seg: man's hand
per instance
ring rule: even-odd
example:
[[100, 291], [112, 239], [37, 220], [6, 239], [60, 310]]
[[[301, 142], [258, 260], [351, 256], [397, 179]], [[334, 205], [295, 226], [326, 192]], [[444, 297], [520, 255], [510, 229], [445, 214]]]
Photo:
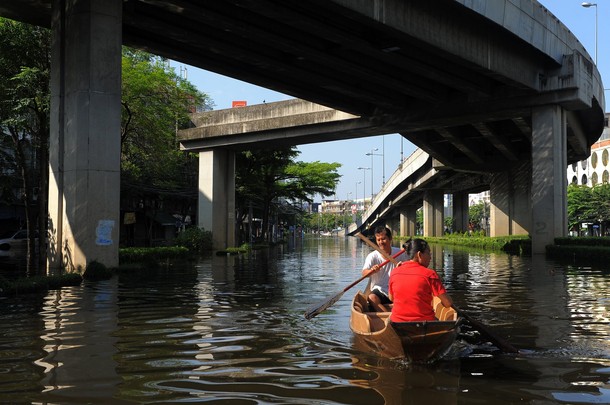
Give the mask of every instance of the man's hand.
[[365, 269], [362, 271], [362, 275], [364, 276], [368, 276], [379, 270], [380, 266], [378, 265], [374, 265], [369, 269]]

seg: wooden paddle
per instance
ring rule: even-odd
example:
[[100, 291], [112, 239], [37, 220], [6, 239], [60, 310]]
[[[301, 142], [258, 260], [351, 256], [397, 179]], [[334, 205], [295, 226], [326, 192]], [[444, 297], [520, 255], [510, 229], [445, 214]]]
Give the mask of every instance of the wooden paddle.
[[451, 307], [461, 316], [466, 319], [469, 323], [497, 347], [504, 352], [509, 353], [519, 353], [519, 350], [517, 349], [505, 340], [494, 333], [486, 326], [480, 322], [472, 318], [471, 316], [460, 309], [454, 305]]
[[[338, 301], [343, 295], [347, 291], [360, 282], [374, 273], [375, 272], [371, 272], [361, 277], [360, 278], [329, 298], [321, 302], [311, 306], [305, 311], [304, 315], [306, 319], [310, 319], [314, 317], [328, 308]], [[402, 249], [390, 258], [393, 259], [404, 253], [404, 249]], [[379, 269], [380, 269], [391, 261], [390, 260], [386, 260], [379, 265]]]
[[[453, 309], [461, 316], [465, 319], [477, 330], [491, 342], [504, 352], [511, 353], [517, 353], [520, 351], [503, 339], [494, 333], [487, 327], [454, 305], [453, 304]], [[359, 232], [356, 235], [360, 237], [363, 241], [376, 250], [388, 260], [387, 253]]]
[[386, 252], [382, 249], [376, 244], [371, 241], [368, 237], [364, 236], [361, 232], [357, 232], [356, 235], [357, 236], [368, 245], [377, 251], [387, 260], [388, 260], [394, 264], [398, 264], [398, 262]]

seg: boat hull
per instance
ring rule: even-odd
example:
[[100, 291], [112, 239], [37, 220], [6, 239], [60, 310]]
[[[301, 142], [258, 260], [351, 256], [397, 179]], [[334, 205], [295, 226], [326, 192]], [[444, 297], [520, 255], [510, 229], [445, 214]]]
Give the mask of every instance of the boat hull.
[[426, 363], [435, 361], [445, 355], [457, 337], [460, 321], [453, 309], [441, 307], [440, 301], [433, 304], [436, 308], [436, 315], [439, 321], [426, 321], [394, 323], [389, 320], [391, 312], [371, 312], [367, 310], [368, 306], [366, 297], [362, 292], [358, 292], [352, 301], [350, 325], [355, 337], [355, 345], [358, 350], [375, 353], [380, 356], [395, 359], [400, 359], [416, 363]]

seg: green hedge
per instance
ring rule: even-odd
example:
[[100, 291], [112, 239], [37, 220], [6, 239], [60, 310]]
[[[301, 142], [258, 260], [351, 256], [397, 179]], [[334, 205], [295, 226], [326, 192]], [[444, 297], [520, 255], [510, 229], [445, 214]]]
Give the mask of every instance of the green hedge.
[[207, 251], [211, 251], [213, 246], [212, 233], [204, 229], [195, 226], [184, 229], [184, 231], [179, 233], [176, 239], [175, 244], [178, 246], [183, 246], [193, 253], [203, 253]]
[[546, 246], [546, 252], [548, 257], [559, 259], [567, 259], [580, 262], [610, 262], [610, 247], [604, 246], [593, 246], [579, 245], [573, 244], [575, 245], [552, 245]]
[[562, 246], [599, 246], [610, 247], [610, 238], [606, 237], [561, 237], [554, 239], [554, 244]]
[[610, 238], [604, 237], [562, 237], [554, 239], [554, 245], [546, 246], [546, 250], [547, 256], [557, 259], [567, 259], [582, 262], [610, 262]]
[[0, 276], [0, 295], [6, 296], [33, 293], [45, 293], [49, 290], [56, 289], [66, 286], [75, 286], [80, 285], [83, 279], [81, 275], [77, 273], [70, 273], [65, 275], [55, 276], [39, 276], [19, 279], [12, 281]]
[[[453, 234], [440, 237], [424, 237], [424, 239], [430, 242], [478, 248], [490, 250], [497, 250], [512, 254], [527, 255], [531, 254], [531, 240], [528, 235], [495, 237], [475, 236], [470, 236], [459, 234]], [[401, 243], [405, 240], [401, 239]]]
[[170, 247], [160, 247], [148, 248], [140, 247], [119, 249], [119, 261], [121, 265], [128, 263], [158, 263], [163, 260], [171, 259], [184, 258], [190, 257], [190, 251], [186, 247], [180, 246], [174, 246]]

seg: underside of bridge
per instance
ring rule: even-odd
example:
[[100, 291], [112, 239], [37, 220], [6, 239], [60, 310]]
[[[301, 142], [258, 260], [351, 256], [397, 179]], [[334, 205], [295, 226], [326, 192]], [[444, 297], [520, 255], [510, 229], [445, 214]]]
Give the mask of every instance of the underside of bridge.
[[[582, 78], [580, 65], [592, 62], [581, 57], [582, 47], [577, 41], [571, 48], [574, 54], [566, 54], [548, 45], [558, 41], [536, 27], [553, 20], [559, 37], [566, 29], [545, 9], [534, 1], [530, 21], [510, 20], [510, 10], [497, 22], [483, 16], [492, 13], [491, 5], [480, 5], [484, 10], [474, 10], [463, 1], [447, 0], [386, 1], [382, 4], [341, 0], [234, 0], [212, 1], [184, 0], [123, 0], [123, 43], [127, 45], [359, 116], [378, 128], [380, 133], [400, 133], [440, 162], [457, 170], [485, 172], [503, 170], [531, 154], [531, 107], [551, 102], [560, 104], [573, 111], [568, 118], [568, 163], [588, 157], [589, 147], [603, 130], [603, 92], [596, 92], [596, 70], [591, 66], [585, 67], [594, 77]], [[0, 4], [0, 15], [50, 27], [51, 0], [15, 0]], [[521, 38], [508, 29], [517, 24], [533, 26], [532, 33]], [[589, 94], [578, 89], [588, 79]]]

